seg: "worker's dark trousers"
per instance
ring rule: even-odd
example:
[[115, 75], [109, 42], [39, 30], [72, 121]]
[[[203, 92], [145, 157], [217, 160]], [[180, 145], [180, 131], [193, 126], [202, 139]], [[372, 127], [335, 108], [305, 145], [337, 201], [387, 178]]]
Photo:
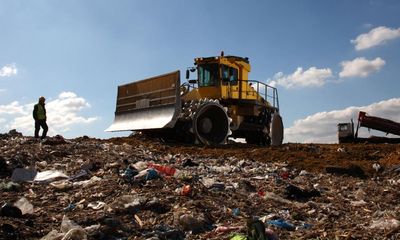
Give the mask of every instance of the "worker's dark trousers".
[[35, 132], [34, 134], [35, 138], [39, 138], [39, 131], [41, 126], [43, 130], [41, 138], [42, 139], [46, 138], [47, 130], [48, 132], [48, 127], [46, 121], [47, 120], [36, 120], [35, 123]]

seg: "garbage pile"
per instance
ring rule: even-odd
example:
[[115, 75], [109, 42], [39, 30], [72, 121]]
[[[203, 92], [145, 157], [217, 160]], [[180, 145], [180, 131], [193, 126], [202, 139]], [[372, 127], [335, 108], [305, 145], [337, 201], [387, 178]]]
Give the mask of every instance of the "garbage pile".
[[398, 203], [400, 180], [400, 146], [387, 144], [371, 145], [346, 145], [287, 144], [277, 147], [261, 147], [235, 143], [220, 147], [185, 146], [132, 137], [103, 140], [91, 138], [86, 136], [74, 139], [65, 139], [61, 136], [52, 137], [42, 141], [13, 132], [12, 134], [2, 134], [0, 140], [0, 239], [41, 239], [45, 240], [66, 239], [209, 239], [255, 240], [268, 239], [400, 239], [400, 207]]

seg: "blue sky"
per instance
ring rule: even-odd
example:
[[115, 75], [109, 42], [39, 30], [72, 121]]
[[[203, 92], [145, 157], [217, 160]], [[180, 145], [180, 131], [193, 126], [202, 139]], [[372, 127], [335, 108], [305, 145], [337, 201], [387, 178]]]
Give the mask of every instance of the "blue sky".
[[180, 69], [183, 75], [185, 68], [192, 65], [194, 57], [219, 55], [221, 50], [230, 55], [249, 57], [252, 67], [251, 78], [275, 85], [279, 90], [281, 112], [286, 130], [285, 140], [299, 142], [335, 142], [336, 122], [356, 118], [357, 110], [368, 109], [370, 113], [400, 121], [399, 79], [400, 71], [400, 2], [395, 0], [381, 1], [246, 1], [242, 0], [220, 1], [151, 0], [143, 1], [59, 1], [39, 0], [35, 1], [1, 0], [0, 5], [0, 112], [1, 133], [14, 128], [29, 136], [33, 130], [32, 106], [40, 95], [47, 97], [50, 134], [60, 134], [66, 137], [73, 137], [85, 135], [102, 138], [107, 138], [116, 135], [103, 132], [113, 121], [115, 106], [117, 85]]

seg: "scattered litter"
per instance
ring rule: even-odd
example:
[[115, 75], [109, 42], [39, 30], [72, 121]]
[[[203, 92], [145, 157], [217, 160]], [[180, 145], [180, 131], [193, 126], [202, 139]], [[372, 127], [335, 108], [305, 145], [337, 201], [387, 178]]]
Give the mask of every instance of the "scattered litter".
[[345, 148], [340, 148], [340, 146], [337, 150], [337, 152], [341, 152], [342, 153], [346, 152]]
[[125, 170], [123, 174], [122, 175], [122, 176], [125, 180], [129, 182], [133, 182], [135, 176], [139, 173], [134, 167], [128, 166]]
[[100, 229], [101, 225], [102, 224], [95, 224], [84, 228], [84, 231], [89, 235], [93, 235]]
[[369, 228], [374, 229], [384, 229], [391, 230], [400, 227], [400, 221], [396, 219], [392, 218], [381, 218], [383, 219], [373, 220]]
[[33, 205], [24, 197], [23, 197], [18, 200], [18, 201], [14, 203], [14, 206], [18, 207], [21, 211], [22, 215], [31, 214], [33, 214]]
[[211, 178], [202, 178], [201, 181], [203, 185], [207, 188], [219, 190], [224, 190], [225, 188], [225, 184], [221, 182], [216, 182], [215, 179]]
[[35, 175], [34, 181], [39, 182], [49, 182], [54, 181], [61, 178], [69, 178], [68, 176], [61, 172], [56, 170], [46, 170], [48, 171], [38, 172], [37, 171], [36, 177]]
[[133, 209], [137, 212], [140, 208], [142, 206], [146, 203], [147, 199], [147, 198], [137, 195], [124, 195], [115, 199], [115, 200], [110, 206], [113, 210], [122, 212], [127, 210], [128, 208]]
[[76, 208], [76, 204], [70, 203], [71, 204], [67, 204], [69, 205], [63, 209], [65, 212], [71, 211], [75, 209]]
[[238, 233], [234, 234], [230, 237], [230, 240], [248, 240], [246, 236], [241, 234], [236, 234]]
[[237, 231], [242, 229], [242, 227], [238, 226], [219, 226], [213, 231], [216, 233], [228, 233], [233, 231]]
[[301, 170], [299, 174], [299, 176], [306, 176], [310, 174], [309, 172], [305, 170]]
[[65, 191], [71, 189], [73, 187], [73, 183], [68, 180], [61, 180], [57, 181], [50, 183], [50, 187], [51, 186], [55, 189], [61, 191]]
[[177, 171], [178, 170], [172, 167], [159, 165], [157, 164], [148, 164], [148, 167], [151, 168], [155, 169], [156, 170], [160, 173], [164, 174], [168, 176], [174, 176], [176, 173]]
[[281, 228], [291, 231], [295, 230], [295, 226], [292, 224], [282, 219], [277, 219], [279, 220], [271, 220], [266, 223], [274, 226], [275, 226], [279, 228]]
[[75, 187], [81, 187], [85, 188], [90, 187], [94, 185], [98, 182], [102, 181], [102, 178], [96, 177], [98, 176], [94, 176], [88, 180], [81, 181], [77, 182], [74, 182], [73, 185]]
[[295, 200], [300, 201], [307, 201], [311, 198], [316, 197], [320, 197], [321, 195], [319, 191], [315, 189], [309, 190], [305, 190], [298, 187], [294, 185], [290, 184], [285, 188], [285, 195], [287, 199]]
[[17, 183], [11, 181], [9, 182], [0, 182], [0, 190], [5, 191], [20, 191], [21, 189], [21, 185]]
[[13, 171], [11, 178], [12, 181], [15, 182], [27, 182], [32, 181], [34, 180], [36, 175], [37, 175], [37, 171], [33, 169], [17, 168]]
[[380, 164], [378, 163], [374, 163], [372, 166], [373, 169], [377, 172], [379, 172], [381, 169], [382, 168]]
[[191, 161], [193, 160], [189, 158], [190, 159], [186, 159], [182, 165], [182, 167], [195, 167], [199, 166], [199, 164], [195, 162]]
[[150, 168], [141, 171], [136, 175], [134, 177], [134, 181], [139, 182], [147, 182], [145, 181], [156, 179], [160, 177], [158, 173], [155, 169]]
[[7, 239], [42, 239], [46, 240], [77, 239], [123, 239], [136, 238], [149, 240], [164, 239], [266, 239], [270, 240], [287, 239], [396, 239], [400, 237], [397, 205], [400, 165], [400, 147], [394, 144], [346, 144], [344, 153], [337, 152], [338, 144], [286, 144], [281, 147], [269, 148], [239, 145], [234, 143], [222, 147], [212, 146], [205, 147], [168, 144], [138, 137], [102, 139], [82, 137], [51, 145], [23, 136], [0, 135], [0, 236]]
[[70, 179], [68, 180], [75, 181], [78, 179], [83, 178], [89, 175], [88, 171], [86, 170], [81, 169], [79, 172], [74, 175], [68, 178]]
[[147, 169], [148, 167], [148, 163], [147, 163], [143, 161], [139, 161], [133, 164], [133, 166], [134, 169], [137, 169], [137, 171], [141, 171]]
[[48, 234], [41, 238], [41, 240], [56, 240], [63, 239], [64, 234], [63, 233], [59, 233], [57, 230], [53, 230], [48, 233]]
[[190, 185], [184, 185], [183, 187], [179, 188], [176, 189], [176, 191], [179, 195], [186, 196], [190, 196], [192, 192], [192, 189]]
[[355, 207], [360, 207], [366, 205], [368, 205], [366, 204], [368, 203], [363, 200], [360, 200], [356, 201], [351, 201], [350, 204]]
[[134, 216], [134, 217], [136, 221], [140, 227], [143, 227], [143, 223], [139, 217], [139, 215], [138, 217], [135, 213]]
[[232, 212], [233, 216], [239, 216], [240, 214], [240, 209], [239, 208], [236, 208], [232, 209]]
[[104, 208], [106, 204], [105, 202], [98, 201], [94, 203], [90, 203], [89, 202], [88, 207], [93, 209], [96, 210], [102, 209]]

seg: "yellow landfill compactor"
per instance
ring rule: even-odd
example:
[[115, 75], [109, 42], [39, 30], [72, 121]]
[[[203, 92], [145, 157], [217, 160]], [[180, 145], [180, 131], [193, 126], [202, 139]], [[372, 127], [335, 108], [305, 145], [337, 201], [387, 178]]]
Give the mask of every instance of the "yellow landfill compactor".
[[[118, 86], [116, 109], [114, 123], [105, 131], [139, 131], [147, 135], [180, 141], [211, 145], [223, 144], [227, 142], [228, 137], [237, 138], [245, 138], [247, 143], [263, 145], [280, 145], [283, 140], [283, 126], [282, 119], [279, 114], [279, 103], [277, 89], [258, 81], [248, 79], [248, 75], [251, 69], [248, 58], [233, 56], [224, 56], [222, 51], [221, 56], [195, 58], [194, 67], [189, 67], [186, 71], [187, 82], [181, 84], [179, 71], [174, 72]], [[197, 72], [197, 79], [188, 80], [191, 72]]]

